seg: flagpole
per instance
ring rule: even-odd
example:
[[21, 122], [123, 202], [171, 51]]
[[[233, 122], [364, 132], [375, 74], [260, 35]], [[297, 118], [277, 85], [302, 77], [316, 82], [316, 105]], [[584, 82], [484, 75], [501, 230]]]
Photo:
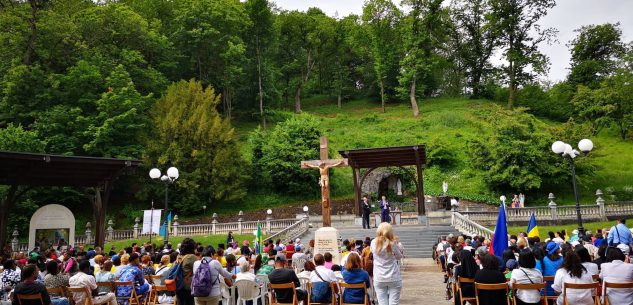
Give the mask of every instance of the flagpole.
[[150, 237], [149, 241], [150, 245], [152, 244], [153, 224], [153, 216], [154, 206], [154, 202], [152, 199], [151, 203], [151, 207], [150, 222], [150, 230], [149, 235], [150, 233]]

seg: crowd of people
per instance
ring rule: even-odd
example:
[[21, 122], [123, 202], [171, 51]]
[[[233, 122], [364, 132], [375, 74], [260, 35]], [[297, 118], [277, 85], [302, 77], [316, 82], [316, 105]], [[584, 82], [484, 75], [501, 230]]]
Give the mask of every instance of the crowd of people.
[[[507, 249], [502, 253], [490, 254], [491, 241], [479, 236], [443, 236], [434, 249], [435, 258], [445, 274], [445, 281], [447, 285], [447, 300], [454, 299], [455, 304], [462, 304], [461, 297], [465, 299], [475, 297], [475, 283], [496, 284], [507, 283], [509, 291], [503, 290], [478, 292], [479, 304], [493, 305], [498, 304], [507, 304], [507, 298], [511, 297], [516, 299], [516, 305], [531, 304], [541, 304], [541, 296], [547, 296], [550, 304], [563, 305], [563, 292], [566, 284], [595, 284], [597, 288], [591, 289], [570, 289], [566, 291], [567, 304], [582, 305], [595, 304], [593, 296], [608, 298], [610, 304], [633, 305], [633, 288], [605, 288], [604, 283], [633, 283], [633, 265], [630, 260], [632, 238], [631, 231], [626, 225], [626, 221], [622, 219], [609, 229], [600, 229], [594, 234], [588, 230], [583, 236], [575, 229], [569, 238], [565, 231], [555, 232], [548, 232], [548, 238], [543, 241], [537, 236], [529, 237], [524, 233], [510, 237]], [[545, 283], [545, 290], [511, 289], [516, 284], [539, 284]], [[476, 301], [468, 300], [472, 305]]]
[[[327, 302], [342, 300], [346, 303], [364, 304], [367, 297], [373, 304], [386, 305], [399, 305], [402, 283], [400, 275], [400, 262], [403, 256], [403, 248], [389, 223], [383, 223], [377, 228], [375, 238], [367, 237], [357, 240], [341, 240], [339, 253], [314, 253], [314, 239], [305, 245], [299, 240], [266, 240], [261, 247], [250, 247], [251, 243], [246, 239], [239, 246], [230, 233], [227, 237], [227, 243], [214, 246], [197, 243], [192, 238], [186, 238], [174, 249], [168, 244], [160, 248], [150, 244], [134, 244], [118, 251], [113, 246], [108, 252], [98, 247], [85, 250], [83, 246], [45, 249], [36, 248], [28, 253], [5, 254], [0, 259], [2, 266], [0, 277], [0, 300], [15, 305], [39, 305], [41, 301], [20, 300], [20, 295], [33, 295], [40, 294], [44, 305], [83, 304], [89, 296], [93, 304], [125, 305], [134, 294], [142, 303], [154, 293], [159, 303], [172, 303], [174, 298], [178, 305], [216, 305], [224, 298], [235, 298], [236, 291], [229, 288], [241, 280], [253, 281], [266, 294], [268, 284], [294, 283], [296, 289], [274, 289], [274, 297], [281, 302], [291, 302], [295, 294], [299, 301], [305, 301], [309, 294], [312, 301]], [[340, 289], [342, 284], [363, 284], [374, 289], [375, 300], [361, 288]], [[69, 287], [85, 289], [87, 293], [76, 292], [55, 294], [49, 293], [58, 289], [67, 291]], [[122, 282], [132, 282], [131, 286], [114, 285]], [[159, 294], [156, 287], [164, 287]], [[306, 283], [311, 287], [308, 294]]]

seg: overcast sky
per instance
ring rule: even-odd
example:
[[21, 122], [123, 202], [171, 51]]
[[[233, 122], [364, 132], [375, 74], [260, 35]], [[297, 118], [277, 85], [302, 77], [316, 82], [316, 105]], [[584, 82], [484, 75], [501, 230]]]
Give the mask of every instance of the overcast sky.
[[[629, 0], [557, 0], [557, 6], [550, 11], [547, 16], [542, 19], [541, 25], [558, 29], [558, 41], [550, 45], [542, 45], [540, 50], [550, 57], [551, 64], [548, 79], [556, 81], [564, 79], [568, 73], [570, 55], [566, 45], [575, 35], [574, 30], [584, 25], [620, 22], [623, 33], [623, 41], [628, 42], [633, 40], [633, 1]], [[339, 17], [351, 14], [361, 14], [364, 0], [273, 0], [281, 9], [294, 10], [305, 10], [310, 7], [320, 7], [327, 15], [334, 16], [337, 12]], [[396, 4], [400, 0], [395, 0]]]

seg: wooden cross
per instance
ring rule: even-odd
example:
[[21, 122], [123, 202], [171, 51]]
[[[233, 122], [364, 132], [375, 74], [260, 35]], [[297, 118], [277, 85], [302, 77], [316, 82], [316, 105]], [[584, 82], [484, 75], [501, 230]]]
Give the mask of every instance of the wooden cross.
[[301, 169], [319, 169], [320, 175], [319, 185], [321, 186], [322, 200], [322, 219], [323, 227], [327, 227], [331, 226], [330, 190], [329, 189], [329, 168], [338, 167], [343, 167], [348, 166], [348, 159], [328, 159], [328, 139], [324, 136], [320, 138], [320, 160], [301, 161]]

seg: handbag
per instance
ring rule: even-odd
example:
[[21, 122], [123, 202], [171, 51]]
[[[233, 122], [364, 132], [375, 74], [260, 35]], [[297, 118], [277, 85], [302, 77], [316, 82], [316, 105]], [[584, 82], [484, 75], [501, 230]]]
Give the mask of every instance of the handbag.
[[313, 282], [310, 297], [310, 302], [328, 303], [332, 303], [332, 293], [330, 285], [330, 282], [324, 280], [320, 275], [315, 268], [314, 273], [323, 281], [319, 282]]

